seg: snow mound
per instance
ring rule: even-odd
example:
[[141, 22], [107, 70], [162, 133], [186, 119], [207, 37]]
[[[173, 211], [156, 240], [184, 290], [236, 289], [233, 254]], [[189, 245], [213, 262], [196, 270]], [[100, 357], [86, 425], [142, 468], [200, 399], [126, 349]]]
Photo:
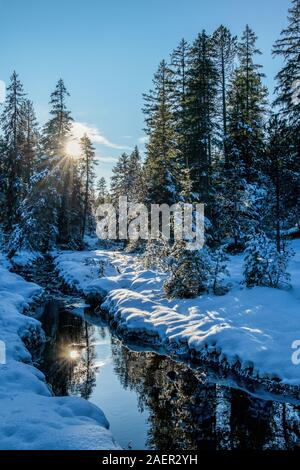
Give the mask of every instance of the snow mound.
[[[162, 285], [165, 278], [164, 274], [142, 269], [135, 256], [102, 250], [82, 254], [72, 253], [58, 255], [55, 261], [57, 269], [66, 282], [76, 284], [77, 288], [86, 295], [97, 294], [105, 300], [102, 306], [123, 332], [136, 332], [138, 339], [143, 334], [168, 349], [179, 353], [183, 348], [198, 353], [200, 357], [214, 358], [217, 362], [233, 366], [239, 364], [242, 372], [248, 372], [255, 377], [280, 380], [284, 384], [300, 386], [300, 365], [295, 365], [292, 360], [293, 350], [292, 345], [295, 340], [300, 340], [300, 318], [299, 314], [300, 292], [300, 240], [295, 240], [292, 245], [297, 254], [290, 264], [289, 270], [292, 277], [290, 289], [282, 290], [265, 287], [246, 288], [241, 284], [243, 256], [230, 257], [230, 266], [232, 288], [225, 296], [217, 296], [206, 294], [190, 300], [167, 300], [163, 294]], [[102, 278], [93, 276], [91, 268], [82, 265], [82, 257], [89, 257], [96, 259], [106, 259], [109, 268]]]
[[43, 331], [38, 321], [21, 313], [29, 306], [33, 299], [41, 295], [42, 289], [35, 284], [24, 281], [21, 277], [8, 271], [5, 258], [1, 255], [0, 276], [0, 397], [1, 402], [0, 413], [0, 450], [77, 449], [115, 449], [119, 448], [108, 429], [109, 425], [101, 410], [81, 398], [71, 397], [53, 397], [45, 381], [44, 375], [33, 366], [34, 355], [37, 355], [45, 340]]

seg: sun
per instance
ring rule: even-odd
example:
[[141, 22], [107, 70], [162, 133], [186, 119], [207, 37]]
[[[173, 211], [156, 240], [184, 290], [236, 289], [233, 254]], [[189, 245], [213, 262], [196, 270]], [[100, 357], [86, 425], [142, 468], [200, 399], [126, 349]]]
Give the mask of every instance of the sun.
[[71, 350], [69, 350], [68, 355], [71, 360], [75, 360], [79, 358], [79, 352], [77, 350], [73, 349]]
[[71, 136], [67, 141], [65, 145], [65, 151], [68, 156], [73, 156], [71, 157], [79, 158], [81, 155], [81, 149], [80, 144], [77, 138]]

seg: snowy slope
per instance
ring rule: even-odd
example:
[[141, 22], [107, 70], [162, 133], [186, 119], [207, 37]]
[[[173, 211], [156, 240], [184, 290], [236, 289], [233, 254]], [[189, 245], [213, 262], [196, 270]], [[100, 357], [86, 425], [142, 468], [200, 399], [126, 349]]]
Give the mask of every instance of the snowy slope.
[[0, 337], [2, 352], [1, 358], [4, 363], [3, 350], [3, 343], [6, 347], [6, 360], [4, 364], [0, 363], [0, 449], [35, 449], [113, 449], [118, 447], [108, 429], [108, 422], [100, 409], [82, 399], [74, 397], [53, 397], [44, 380], [43, 374], [32, 365], [32, 357], [22, 339], [28, 344], [42, 344], [45, 338], [39, 322], [21, 313], [35, 297], [41, 295], [42, 289], [35, 284], [26, 282], [19, 276], [8, 271], [5, 259], [0, 254]]
[[[58, 255], [56, 259], [57, 270], [67, 283], [88, 295], [97, 293], [105, 299], [102, 307], [107, 310], [123, 332], [136, 332], [140, 337], [147, 336], [171, 351], [186, 349], [196, 351], [200, 357], [213, 357], [218, 361], [231, 366], [241, 363], [241, 372], [264, 378], [280, 379], [283, 383], [291, 385], [300, 385], [300, 366], [294, 365], [291, 359], [293, 352], [292, 343], [300, 338], [300, 239], [292, 242], [297, 254], [290, 264], [289, 270], [292, 276], [292, 289], [283, 290], [260, 287], [249, 289], [241, 285], [243, 256], [231, 257], [230, 267], [232, 288], [225, 296], [203, 295], [193, 300], [169, 300], [164, 297], [162, 290], [162, 284], [165, 278], [165, 274], [145, 270], [140, 267], [136, 257], [122, 253], [101, 251], [79, 253], [69, 252]], [[103, 278], [99, 278], [86, 263], [89, 257], [95, 260], [109, 260], [111, 265]]]

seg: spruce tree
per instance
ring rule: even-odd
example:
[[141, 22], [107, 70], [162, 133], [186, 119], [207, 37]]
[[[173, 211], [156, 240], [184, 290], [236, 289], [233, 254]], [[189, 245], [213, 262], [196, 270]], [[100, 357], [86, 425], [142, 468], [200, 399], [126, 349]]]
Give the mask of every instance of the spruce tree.
[[50, 112], [51, 117], [44, 127], [44, 134], [43, 139], [44, 149], [47, 154], [53, 158], [53, 164], [59, 164], [61, 159], [65, 156], [65, 147], [67, 140], [70, 135], [72, 123], [73, 120], [70, 112], [67, 108], [66, 101], [67, 97], [70, 96], [62, 79], [59, 79], [54, 91], [51, 93], [50, 102], [51, 107]]
[[38, 161], [40, 151], [39, 146], [40, 135], [39, 134], [38, 125], [34, 109], [33, 104], [30, 100], [25, 100], [23, 105], [24, 135], [24, 140], [22, 144], [22, 174], [23, 178], [28, 190], [30, 186], [30, 180], [34, 173], [36, 169]]
[[4, 107], [1, 117], [1, 122], [3, 134], [2, 149], [2, 167], [4, 171], [5, 201], [5, 228], [9, 233], [17, 221], [18, 207], [20, 201], [20, 197], [22, 189], [22, 165], [21, 152], [24, 140], [24, 94], [23, 87], [16, 72], [13, 71], [7, 91]]
[[92, 213], [91, 195], [95, 178], [95, 173], [94, 169], [96, 164], [96, 159], [95, 150], [89, 137], [85, 134], [80, 140], [82, 155], [80, 162], [80, 166], [81, 176], [83, 184], [83, 194], [84, 192], [83, 201], [82, 231], [81, 235], [83, 241], [86, 229], [87, 219], [88, 215]]
[[173, 298], [193, 298], [208, 290], [213, 267], [210, 254], [207, 248], [204, 248], [198, 251], [186, 250], [186, 243], [183, 241], [177, 241], [173, 247], [170, 256], [170, 272], [168, 280], [164, 284], [164, 289], [168, 297]]
[[294, 147], [290, 137], [289, 127], [286, 121], [277, 115], [273, 115], [270, 120], [268, 132], [268, 141], [264, 169], [264, 171], [270, 181], [269, 190], [270, 199], [269, 206], [269, 216], [268, 225], [271, 233], [276, 233], [276, 242], [278, 253], [284, 248], [284, 241], [282, 238], [282, 231], [289, 228], [294, 225], [299, 221], [298, 206], [299, 190], [298, 185], [299, 179], [299, 175], [295, 168], [294, 161]]
[[101, 177], [98, 181], [96, 186], [97, 196], [96, 201], [96, 205], [102, 204], [105, 203], [108, 197], [109, 193], [107, 187], [106, 179], [103, 177]]
[[229, 147], [228, 152], [238, 154], [244, 168], [244, 175], [248, 182], [257, 179], [258, 168], [260, 168], [264, 150], [264, 136], [267, 90], [262, 81], [263, 75], [260, 65], [255, 63], [254, 57], [261, 54], [256, 45], [256, 36], [247, 24], [238, 48], [239, 65], [233, 75], [230, 85], [228, 96], [228, 121]]
[[188, 85], [188, 105], [187, 118], [189, 122], [187, 131], [189, 144], [188, 149], [190, 165], [189, 164], [192, 200], [207, 204], [206, 210], [210, 207], [211, 199], [212, 151], [215, 135], [216, 98], [217, 92], [217, 72], [213, 61], [212, 48], [212, 42], [204, 30], [196, 39], [192, 45], [189, 54], [190, 67]]
[[274, 46], [273, 54], [283, 58], [284, 64], [282, 68], [276, 76], [277, 84], [275, 91], [277, 94], [275, 104], [279, 105], [283, 115], [287, 118], [290, 125], [293, 129], [296, 148], [298, 155], [298, 160], [300, 160], [300, 55], [300, 0], [292, 0], [291, 8], [289, 9], [288, 24], [287, 28], [282, 30], [280, 39], [277, 40]]
[[288, 25], [281, 33], [280, 39], [276, 41], [273, 51], [274, 56], [279, 56], [283, 58], [283, 66], [276, 77], [277, 83], [275, 91], [277, 95], [275, 102], [279, 107], [280, 112], [284, 120], [286, 120], [288, 127], [288, 139], [292, 146], [291, 157], [293, 160], [294, 177], [298, 174], [298, 178], [293, 178], [292, 185], [292, 191], [293, 195], [288, 202], [294, 205], [295, 216], [299, 224], [300, 217], [300, 0], [292, 0], [291, 8], [289, 10]]
[[144, 94], [145, 105], [143, 110], [145, 115], [146, 128], [146, 132], [149, 137], [149, 141], [146, 146], [146, 156], [144, 168], [145, 182], [145, 202], [152, 203], [160, 204], [165, 203], [171, 205], [176, 202], [177, 196], [176, 174], [177, 156], [175, 141], [174, 125], [172, 107], [172, 96], [173, 84], [171, 79], [172, 75], [170, 69], [163, 60], [154, 76], [153, 83], [154, 87], [148, 94]]
[[219, 248], [214, 251], [211, 255], [212, 265], [212, 280], [211, 278], [212, 285], [212, 289], [214, 294], [223, 294], [227, 291], [228, 287], [224, 286], [222, 282], [225, 275], [229, 276], [229, 272], [227, 269], [228, 256], [227, 255], [223, 248]]
[[5, 145], [4, 141], [2, 137], [0, 137], [0, 222], [1, 226], [3, 225], [5, 221], [6, 209], [6, 176]]
[[70, 239], [70, 210], [72, 194], [72, 184], [76, 170], [73, 159], [66, 154], [66, 144], [71, 134], [72, 118], [66, 104], [66, 100], [69, 95], [61, 78], [58, 82], [54, 91], [51, 95], [50, 103], [51, 107], [50, 113], [51, 117], [44, 127], [43, 132], [43, 147], [46, 158], [45, 164], [49, 171], [48, 175], [49, 189], [52, 193], [52, 200], [58, 215], [58, 241], [62, 243], [68, 243]]
[[180, 170], [185, 171], [189, 170], [189, 159], [188, 136], [188, 82], [190, 63], [189, 59], [190, 47], [188, 43], [185, 39], [182, 39], [176, 49], [174, 49], [171, 55], [171, 62], [170, 66], [172, 75], [173, 87], [172, 94], [173, 114], [176, 145], [178, 153], [178, 158], [180, 162]]
[[[123, 153], [115, 166], [112, 170], [113, 175], [111, 178], [111, 185], [110, 198], [117, 211], [118, 209], [120, 197], [127, 197], [127, 203], [143, 203], [145, 199], [144, 176], [141, 162], [141, 158], [137, 146], [130, 155]], [[139, 240], [129, 244], [130, 249], [135, 250], [140, 247], [140, 240]]]
[[133, 151], [129, 156], [128, 165], [128, 175], [127, 173], [129, 191], [128, 196], [129, 201], [138, 203], [143, 202], [145, 195], [143, 184], [144, 178], [142, 167], [141, 157], [138, 149], [136, 145]]
[[287, 272], [287, 268], [289, 260], [293, 254], [292, 250], [286, 249], [283, 253], [278, 253], [276, 246], [266, 235], [263, 231], [257, 230], [258, 231], [253, 231], [246, 245], [244, 264], [244, 276], [247, 287], [262, 286], [267, 286], [275, 288], [280, 286], [283, 282], [287, 281], [291, 278]]
[[128, 178], [129, 172], [129, 154], [123, 153], [119, 158], [116, 164], [112, 169], [111, 186], [111, 192], [110, 192], [113, 204], [117, 206], [119, 201], [119, 197], [128, 196], [130, 190], [129, 177]]
[[227, 147], [228, 129], [227, 103], [228, 99], [228, 88], [230, 80], [234, 67], [234, 62], [237, 52], [237, 37], [232, 35], [229, 29], [221, 25], [214, 33], [212, 37], [213, 49], [213, 54], [214, 64], [217, 72], [218, 80], [218, 94], [220, 98], [220, 105], [221, 137], [225, 163], [226, 168], [228, 161]]

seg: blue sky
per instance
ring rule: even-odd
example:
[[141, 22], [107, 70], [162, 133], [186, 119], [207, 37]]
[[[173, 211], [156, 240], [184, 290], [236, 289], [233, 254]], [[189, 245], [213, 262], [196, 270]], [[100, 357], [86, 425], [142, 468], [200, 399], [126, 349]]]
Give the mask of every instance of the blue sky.
[[[258, 45], [263, 53], [260, 60], [268, 77], [266, 81], [269, 88], [273, 90], [273, 80], [280, 63], [271, 57], [272, 46], [286, 23], [287, 10], [290, 4], [289, 0], [91, 0], [0, 0], [0, 79], [6, 82], [14, 69], [18, 72], [28, 95], [34, 102], [39, 120], [43, 122], [47, 119], [49, 96], [59, 78], [63, 78], [70, 93], [69, 106], [76, 121], [94, 128], [95, 143], [100, 159], [97, 171], [99, 175], [109, 176], [114, 161], [122, 151], [143, 141], [142, 93], [150, 88], [153, 73], [161, 59], [168, 58], [171, 51], [183, 37], [190, 41], [204, 28], [209, 34], [222, 23], [230, 28], [234, 34], [240, 35], [247, 23], [253, 28], [258, 36]], [[78, 131], [84, 128], [80, 123]]]

